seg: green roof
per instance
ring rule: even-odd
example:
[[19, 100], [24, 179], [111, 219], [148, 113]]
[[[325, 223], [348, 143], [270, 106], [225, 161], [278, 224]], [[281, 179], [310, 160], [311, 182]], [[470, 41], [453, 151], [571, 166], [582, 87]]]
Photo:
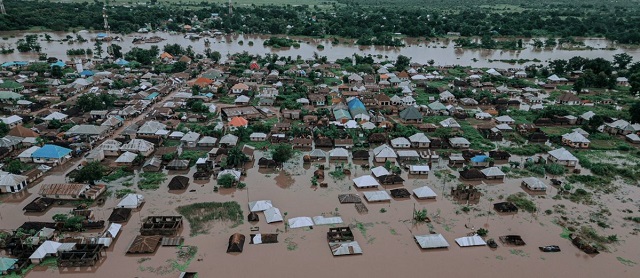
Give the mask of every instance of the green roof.
[[415, 120], [422, 119], [423, 116], [422, 115], [418, 110], [418, 109], [412, 106], [409, 106], [409, 107], [405, 109], [399, 113], [400, 118], [404, 119], [405, 120]]
[[13, 90], [23, 88], [25, 87], [19, 83], [12, 80], [4, 80], [3, 83], [0, 83], [0, 89], [9, 89]]
[[14, 268], [14, 264], [17, 263], [18, 260], [17, 259], [2, 257], [0, 257], [0, 274]]
[[20, 99], [24, 97], [20, 94], [14, 92], [6, 91], [0, 91], [0, 99]]

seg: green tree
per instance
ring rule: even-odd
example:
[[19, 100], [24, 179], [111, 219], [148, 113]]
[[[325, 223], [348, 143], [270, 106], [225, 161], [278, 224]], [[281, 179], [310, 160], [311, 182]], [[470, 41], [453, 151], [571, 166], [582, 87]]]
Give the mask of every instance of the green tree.
[[631, 117], [631, 121], [636, 123], [640, 123], [640, 101], [636, 101], [629, 109], [629, 112]]
[[[115, 59], [123, 58], [122, 47], [117, 44], [111, 44], [108, 50], [109, 52], [113, 57]], [[87, 54], [89, 54], [88, 52]]]
[[615, 66], [616, 64], [617, 69], [626, 69], [629, 64], [633, 61], [633, 57], [626, 53], [619, 53], [621, 54], [616, 54], [613, 56], [614, 62]]
[[[187, 69], [187, 65], [186, 62], [180, 61], [175, 63], [172, 66], [172, 71], [173, 73], [177, 73], [185, 71]], [[195, 84], [194, 86], [196, 86]]]
[[281, 165], [292, 158], [294, 154], [293, 150], [290, 145], [280, 144], [274, 147], [271, 153], [272, 155], [272, 159], [276, 162]]
[[577, 94], [580, 94], [584, 88], [586, 84], [584, 78], [579, 78], [574, 82], [573, 86], [573, 90], [577, 92]]
[[397, 70], [401, 71], [407, 69], [411, 62], [411, 58], [403, 55], [399, 55], [396, 60], [396, 62], [394, 66]]
[[243, 165], [248, 159], [248, 158], [237, 145], [236, 147], [231, 148], [228, 152], [226, 160], [227, 165], [233, 167], [238, 167]]
[[25, 169], [25, 165], [19, 160], [11, 160], [5, 167], [5, 171], [6, 171], [13, 174], [21, 174]]
[[10, 130], [9, 126], [3, 122], [0, 122], [0, 137], [4, 137]]
[[102, 45], [103, 45], [102, 41], [98, 40], [96, 40], [94, 44], [94, 48], [96, 56], [101, 57], [102, 57], [103, 51]]
[[236, 180], [234, 176], [230, 174], [223, 174], [217, 181], [218, 185], [219, 185], [224, 188], [230, 188], [234, 186], [236, 182]]
[[105, 172], [109, 171], [107, 167], [96, 161], [97, 162], [91, 162], [86, 165], [76, 173], [74, 177], [74, 181], [79, 182], [88, 182], [93, 184], [94, 181], [98, 180], [103, 179]]

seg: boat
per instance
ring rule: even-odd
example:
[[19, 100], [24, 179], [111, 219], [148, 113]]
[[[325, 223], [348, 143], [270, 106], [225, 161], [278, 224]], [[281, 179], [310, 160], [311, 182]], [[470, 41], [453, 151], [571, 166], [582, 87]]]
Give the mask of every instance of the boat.
[[559, 246], [555, 245], [549, 245], [545, 246], [539, 247], [540, 251], [545, 252], [560, 252], [561, 250]]

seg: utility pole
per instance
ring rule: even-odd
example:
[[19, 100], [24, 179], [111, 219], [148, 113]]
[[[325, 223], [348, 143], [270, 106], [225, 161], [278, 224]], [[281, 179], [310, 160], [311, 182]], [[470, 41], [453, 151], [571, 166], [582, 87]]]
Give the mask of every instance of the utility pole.
[[[229, 15], [231, 16], [233, 14], [232, 5], [232, 0], [229, 0], [229, 5], [228, 3], [229, 9]], [[4, 8], [3, 9], [4, 11]]]
[[5, 6], [4, 8], [3, 0], [0, 0], [0, 13], [3, 14], [7, 14], [6, 11]]
[[105, 2], [105, 4], [103, 6], [103, 12], [104, 28], [107, 35], [107, 54], [110, 55], [111, 55], [113, 51], [112, 48], [111, 43], [112, 39], [110, 35], [110, 27], [108, 23], [107, 7]]

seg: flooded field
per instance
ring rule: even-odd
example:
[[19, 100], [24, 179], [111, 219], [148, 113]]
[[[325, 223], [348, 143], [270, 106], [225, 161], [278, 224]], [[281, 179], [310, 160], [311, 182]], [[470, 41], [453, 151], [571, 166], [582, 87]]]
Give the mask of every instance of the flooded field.
[[[621, 210], [631, 210], [633, 216], [638, 215], [640, 188], [621, 183], [615, 194], [595, 194], [595, 205], [577, 204], [568, 200], [552, 200], [559, 190], [552, 187], [543, 195], [535, 197], [536, 213], [520, 212], [514, 215], [497, 214], [491, 205], [510, 194], [524, 191], [519, 178], [507, 179], [502, 183], [488, 183], [474, 182], [483, 194], [478, 204], [468, 206], [454, 203], [450, 196], [451, 188], [461, 183], [458, 179], [444, 181], [434, 174], [447, 168], [444, 161], [433, 165], [434, 170], [426, 177], [410, 176], [403, 172], [404, 188], [410, 190], [428, 184], [438, 195], [437, 200], [398, 199], [381, 203], [365, 203], [369, 213], [359, 214], [352, 204], [339, 204], [338, 194], [366, 192], [354, 188], [351, 179], [371, 172], [358, 166], [367, 162], [344, 163], [344, 167], [351, 169], [351, 175], [339, 181], [326, 174], [327, 188], [311, 186], [311, 178], [318, 165], [324, 164], [327, 173], [342, 163], [314, 162], [303, 165], [301, 153], [280, 171], [273, 169], [258, 169], [257, 163], [247, 163], [246, 189], [222, 189], [214, 193], [215, 182], [192, 182], [187, 190], [181, 193], [169, 192], [167, 186], [171, 177], [155, 191], [143, 191], [146, 201], [141, 210], [134, 213], [98, 267], [94, 269], [61, 269], [36, 267], [27, 277], [94, 277], [177, 277], [180, 268], [199, 272], [200, 277], [275, 277], [312, 277], [343, 276], [366, 277], [437, 275], [448, 277], [473, 276], [485, 277], [493, 273], [517, 272], [519, 277], [556, 277], [560, 275], [574, 277], [637, 277], [637, 264], [640, 260], [640, 242], [632, 231], [639, 226], [621, 218], [628, 215]], [[177, 257], [177, 247], [160, 247], [154, 255], [125, 255], [128, 246], [138, 233], [141, 219], [151, 215], [177, 215], [176, 207], [190, 203], [236, 201], [241, 205], [246, 218], [248, 201], [271, 200], [287, 219], [300, 216], [339, 215], [352, 229], [363, 250], [363, 255], [333, 257], [327, 245], [326, 234], [330, 226], [315, 226], [311, 229], [287, 229], [283, 223], [266, 224], [262, 212], [257, 225], [260, 233], [279, 233], [278, 244], [249, 245], [248, 237], [241, 254], [226, 254], [229, 236], [237, 232], [248, 236], [253, 225], [247, 222], [236, 227], [224, 222], [214, 222], [207, 233], [191, 237], [188, 223], [183, 229], [184, 244], [198, 246], [198, 252], [189, 264], [171, 264]], [[602, 209], [601, 203], [613, 214], [606, 221], [612, 228], [602, 229], [591, 223], [601, 235], [617, 235], [619, 243], [607, 245], [610, 251], [595, 255], [587, 255], [572, 245], [568, 239], [562, 238], [563, 228], [553, 223], [562, 217], [581, 222], [590, 222], [590, 216]], [[70, 207], [55, 207], [43, 214], [22, 214], [21, 208], [36, 197], [42, 183], [64, 182], [64, 171], [52, 174], [20, 196], [5, 196], [0, 205], [0, 229], [12, 229], [27, 221], [50, 221], [53, 214], [69, 212]], [[520, 247], [511, 247], [500, 244], [500, 248], [476, 247], [461, 248], [453, 241], [480, 228], [488, 229], [488, 239], [510, 234], [520, 234], [528, 245]], [[451, 246], [447, 249], [423, 251], [414, 241], [413, 236], [427, 234], [431, 231], [442, 234]], [[104, 205], [95, 208], [97, 219], [106, 219], [118, 200], [112, 195]], [[427, 224], [412, 224], [413, 209], [426, 209], [432, 222]], [[559, 253], [541, 253], [537, 247], [556, 244], [563, 250]], [[121, 180], [110, 184], [111, 191], [123, 188]], [[191, 176], [195, 170], [170, 173]], [[382, 186], [387, 190], [401, 186]], [[258, 152], [255, 162], [263, 155]], [[498, 160], [495, 164], [507, 164]]]
[[[429, 60], [434, 60], [436, 65], [455, 65], [481, 67], [509, 67], [507, 63], [496, 61], [518, 59], [533, 60], [518, 66], [530, 64], [536, 59], [543, 63], [549, 60], [560, 59], [567, 60], [575, 56], [581, 56], [587, 58], [604, 58], [611, 61], [614, 54], [627, 53], [636, 60], [640, 59], [640, 49], [618, 45], [605, 39], [595, 38], [579, 38], [578, 41], [584, 42], [585, 47], [591, 47], [593, 50], [576, 50], [557, 48], [537, 49], [533, 48], [531, 39], [524, 39], [525, 49], [521, 50], [505, 50], [465, 49], [455, 48], [453, 40], [447, 39], [435, 39], [429, 42], [424, 39], [409, 38], [405, 39], [406, 47], [364, 46], [355, 45], [353, 40], [344, 40], [339, 44], [333, 44], [331, 39], [291, 38], [302, 41], [299, 48], [277, 48], [267, 47], [262, 44], [270, 37], [263, 35], [231, 35], [210, 38], [210, 49], [222, 53], [224, 61], [227, 54], [232, 54], [246, 51], [250, 54], [257, 55], [263, 55], [274, 53], [283, 56], [310, 58], [316, 53], [321, 56], [326, 56], [330, 61], [354, 55], [373, 55], [378, 60], [395, 60], [398, 55], [410, 56], [414, 62], [425, 63]], [[203, 53], [206, 47], [203, 39], [191, 40], [180, 34], [158, 33], [134, 34], [126, 35], [121, 42], [114, 42], [122, 47], [123, 54], [134, 47], [149, 48], [153, 45], [158, 45], [162, 51], [163, 45], [177, 43], [185, 47], [191, 45], [196, 53]], [[97, 34], [84, 31], [77, 33], [89, 41], [82, 43], [77, 42], [72, 44], [59, 41], [69, 35], [75, 38], [76, 34], [61, 32], [49, 32], [53, 41], [48, 43], [41, 37], [42, 52], [47, 53], [49, 57], [66, 58], [67, 49], [94, 48], [93, 39]], [[30, 33], [18, 32], [0, 32], [0, 45], [4, 44], [7, 48], [14, 47], [17, 40]], [[39, 56], [34, 53], [20, 53], [16, 51], [11, 54], [1, 55], [0, 60], [4, 61], [25, 60], [36, 60]], [[158, 43], [133, 44], [134, 38], [159, 36], [165, 40]], [[325, 46], [321, 51], [319, 45]]]

